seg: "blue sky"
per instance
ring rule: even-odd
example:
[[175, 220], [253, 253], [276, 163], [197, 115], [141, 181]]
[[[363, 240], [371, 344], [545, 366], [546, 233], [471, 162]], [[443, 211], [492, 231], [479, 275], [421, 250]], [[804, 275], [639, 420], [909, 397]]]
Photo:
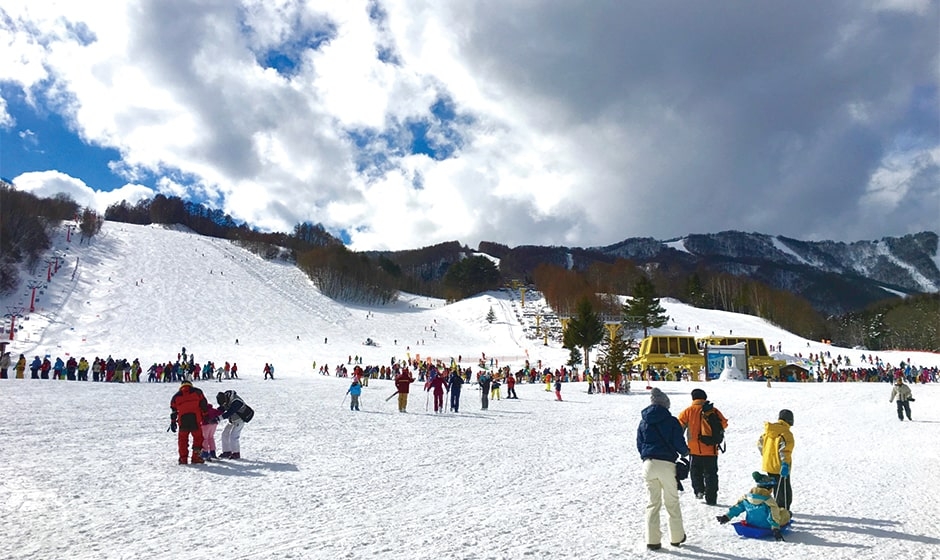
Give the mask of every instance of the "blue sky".
[[270, 3], [193, 1], [187, 4], [82, 0], [51, 5], [12, 0], [3, 5], [0, 32], [0, 173], [22, 189], [49, 196], [61, 191], [94, 208], [162, 193], [206, 204], [262, 229], [288, 231], [299, 222], [321, 223], [357, 249], [407, 249], [443, 242], [594, 246], [634, 237], [671, 238], [730, 229], [785, 235], [796, 239], [854, 241], [935, 229], [940, 209], [940, 149], [938, 73], [940, 6], [928, 0], [882, 0], [815, 5], [714, 3], [706, 7], [671, 1], [632, 6], [611, 0], [584, 2], [441, 2], [428, 6], [361, 0], [328, 5], [298, 0]]

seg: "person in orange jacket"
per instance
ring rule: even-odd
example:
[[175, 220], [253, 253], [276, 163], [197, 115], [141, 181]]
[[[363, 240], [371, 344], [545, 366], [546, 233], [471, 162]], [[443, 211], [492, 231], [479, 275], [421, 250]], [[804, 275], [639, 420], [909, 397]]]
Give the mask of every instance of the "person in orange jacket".
[[202, 429], [203, 417], [208, 409], [208, 402], [201, 390], [193, 386], [190, 381], [184, 380], [181, 384], [179, 389], [171, 399], [170, 406], [172, 411], [170, 429], [178, 433], [179, 464], [188, 464], [189, 438], [191, 434], [193, 440], [191, 462], [197, 464], [205, 462], [201, 455], [203, 443], [203, 434]]
[[706, 505], [716, 505], [719, 485], [718, 472], [718, 462], [719, 446], [706, 443], [702, 441], [702, 435], [707, 436], [709, 428], [703, 417], [703, 412], [714, 411], [720, 421], [723, 428], [727, 428], [728, 422], [720, 411], [707, 401], [707, 395], [703, 389], [694, 389], [691, 394], [692, 404], [679, 414], [678, 419], [682, 427], [686, 429], [688, 445], [691, 457], [690, 474], [690, 479], [694, 494], [699, 499], [704, 498]]

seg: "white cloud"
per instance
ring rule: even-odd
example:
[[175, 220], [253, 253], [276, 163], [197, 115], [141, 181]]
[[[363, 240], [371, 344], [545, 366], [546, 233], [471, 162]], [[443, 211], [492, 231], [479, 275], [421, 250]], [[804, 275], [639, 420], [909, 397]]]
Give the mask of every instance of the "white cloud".
[[135, 184], [126, 184], [119, 188], [109, 191], [103, 191], [92, 189], [81, 180], [57, 171], [27, 172], [12, 179], [18, 190], [29, 192], [42, 197], [53, 197], [60, 193], [68, 196], [84, 208], [90, 208], [103, 214], [107, 207], [124, 200], [133, 205], [140, 201], [153, 197], [156, 193], [148, 187]]
[[[264, 228], [287, 230], [302, 220], [352, 232], [353, 248], [411, 248], [443, 241], [599, 245], [634, 235], [670, 237], [733, 227], [803, 237], [808, 233], [840, 239], [858, 222], [866, 185], [876, 185], [898, 209], [922, 207], [930, 195], [904, 186], [904, 173], [871, 172], [885, 160], [884, 146], [937, 114], [936, 103], [914, 103], [918, 89], [936, 80], [936, 28], [923, 20], [937, 14], [937, 3], [903, 0], [812, 9], [799, 5], [727, 10], [597, 3], [583, 5], [473, 2], [243, 0], [239, 3], [81, 1], [51, 4], [13, 0], [3, 5], [10, 18], [0, 26], [0, 81], [21, 86], [28, 100], [61, 113], [87, 143], [116, 149], [122, 156], [111, 168], [133, 184], [155, 175], [160, 192], [203, 197], [234, 217]], [[447, 126], [456, 139], [453, 157], [441, 161], [409, 153], [408, 121], [431, 118], [431, 104], [449, 98], [460, 118]], [[258, 64], [269, 52], [293, 55], [294, 70], [284, 75]], [[890, 225], [870, 225], [864, 237], [894, 234]], [[889, 9], [908, 26], [893, 27], [877, 13]], [[431, 139], [450, 141], [438, 126], [428, 131]], [[0, 104], [0, 126], [15, 118]], [[311, 37], [323, 41], [316, 50], [302, 50]], [[379, 20], [368, 17], [376, 7], [385, 13]], [[936, 220], [909, 226], [931, 229]], [[394, 63], [379, 60], [381, 49]]]

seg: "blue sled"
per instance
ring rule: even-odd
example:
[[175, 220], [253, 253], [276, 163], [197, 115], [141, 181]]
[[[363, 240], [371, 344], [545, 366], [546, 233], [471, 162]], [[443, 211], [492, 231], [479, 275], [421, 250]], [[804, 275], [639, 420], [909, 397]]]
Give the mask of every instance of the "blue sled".
[[[744, 521], [732, 523], [737, 534], [743, 537], [756, 539], [772, 537], [773, 534], [772, 529], [768, 528], [760, 527], [749, 525]], [[785, 534], [789, 533], [792, 525], [792, 521], [780, 527], [781, 533]]]

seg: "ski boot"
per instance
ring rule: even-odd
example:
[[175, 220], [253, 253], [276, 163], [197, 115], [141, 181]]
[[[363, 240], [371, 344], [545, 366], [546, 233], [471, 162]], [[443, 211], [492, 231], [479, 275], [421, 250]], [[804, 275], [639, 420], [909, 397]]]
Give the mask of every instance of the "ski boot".
[[202, 453], [201, 449], [195, 448], [192, 455], [191, 460], [191, 464], [201, 464], [205, 463], [205, 461], [200, 454]]
[[221, 453], [218, 458], [221, 459], [229, 459], [232, 457], [232, 453], [228, 451], [224, 451], [226, 452]]
[[240, 459], [240, 453], [238, 452], [232, 452], [231, 455], [231, 459]]

